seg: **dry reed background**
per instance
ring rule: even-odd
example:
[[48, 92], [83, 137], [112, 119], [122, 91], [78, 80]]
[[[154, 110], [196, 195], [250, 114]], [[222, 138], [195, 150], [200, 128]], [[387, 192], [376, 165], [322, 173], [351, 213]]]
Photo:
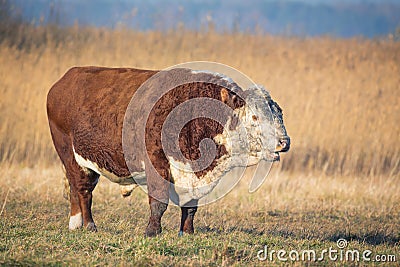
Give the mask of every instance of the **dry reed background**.
[[[258, 261], [255, 253], [265, 244], [287, 249], [315, 248], [321, 250], [335, 245], [337, 238], [344, 237], [350, 241], [353, 248], [371, 249], [376, 253], [399, 254], [399, 245], [400, 157], [400, 43], [383, 40], [339, 40], [328, 38], [302, 39], [240, 34], [218, 34], [212, 31], [206, 32], [172, 31], [168, 33], [76, 28], [63, 29], [47, 28], [21, 28], [11, 44], [0, 43], [0, 162], [3, 172], [0, 182], [0, 265], [172, 265], [267, 265]], [[62, 170], [50, 139], [45, 109], [46, 95], [50, 87], [72, 66], [87, 65], [120, 66], [160, 69], [179, 63], [194, 60], [206, 60], [224, 63], [240, 70], [258, 83], [264, 84], [284, 110], [285, 124], [292, 139], [292, 150], [283, 156], [259, 191], [254, 194], [247, 194], [246, 181], [221, 201], [199, 209], [196, 221], [196, 236], [176, 238], [178, 209], [174, 207], [169, 208], [163, 219], [165, 233], [152, 241], [142, 237], [148, 213], [145, 194], [137, 189], [130, 199], [120, 199], [117, 186], [103, 179], [94, 193], [94, 216], [100, 232], [94, 235], [83, 231], [71, 232], [67, 230], [69, 204], [62, 199]]]
[[40, 163], [52, 164], [57, 160], [50, 139], [45, 110], [46, 93], [54, 82], [58, 80], [70, 67], [85, 65], [120, 66], [160, 69], [182, 62], [197, 60], [217, 61], [234, 67], [246, 74], [258, 83], [265, 85], [284, 110], [285, 123], [293, 142], [292, 150], [285, 156], [280, 166], [283, 170], [308, 172], [315, 171], [327, 174], [398, 175], [400, 168], [400, 147], [399, 143], [400, 129], [400, 43], [380, 40], [338, 40], [327, 38], [305, 39], [262, 36], [252, 36], [244, 34], [218, 34], [212, 31], [201, 33], [189, 32], [184, 30], [165, 33], [155, 32], [140, 33], [121, 29], [112, 31], [100, 29], [81, 29], [77, 27], [66, 30], [49, 28], [25, 29], [18, 46], [11, 47], [4, 43], [0, 45], [0, 121], [0, 161], [33, 165]]

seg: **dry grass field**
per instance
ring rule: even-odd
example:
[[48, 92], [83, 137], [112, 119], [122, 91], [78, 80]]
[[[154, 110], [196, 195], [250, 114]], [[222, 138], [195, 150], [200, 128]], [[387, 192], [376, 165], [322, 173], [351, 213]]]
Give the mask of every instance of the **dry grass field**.
[[[347, 238], [350, 249], [371, 249], [375, 254], [396, 255], [397, 265], [400, 261], [400, 123], [400, 43], [391, 41], [354, 39], [342, 40], [327, 38], [302, 39], [240, 34], [218, 34], [212, 31], [200, 33], [184, 31], [156, 32], [134, 32], [126, 30], [83, 29], [77, 28], [62, 30], [39, 28], [26, 30], [19, 41], [19, 46], [10, 46], [5, 42], [0, 44], [0, 163], [2, 170], [0, 181], [0, 265], [174, 265], [268, 265], [257, 259], [257, 253], [265, 244], [274, 249], [315, 249], [320, 251], [335, 246], [338, 238]], [[194, 60], [218, 61], [236, 68], [267, 88], [283, 109], [286, 128], [292, 139], [292, 148], [273, 169], [263, 186], [254, 194], [248, 194], [246, 180], [220, 202], [200, 208], [195, 227], [197, 235], [177, 238], [178, 208], [170, 207], [163, 219], [165, 232], [160, 238], [148, 239], [143, 237], [148, 212], [147, 201], [144, 193], [138, 190], [129, 199], [121, 199], [117, 186], [103, 179], [94, 193], [94, 216], [100, 232], [94, 234], [83, 231], [71, 232], [67, 230], [69, 205], [62, 197], [62, 169], [51, 142], [45, 110], [46, 94], [52, 84], [72, 66], [93, 65], [162, 69], [175, 64]], [[338, 265], [355, 263], [335, 261]], [[331, 265], [326, 259], [322, 264]]]

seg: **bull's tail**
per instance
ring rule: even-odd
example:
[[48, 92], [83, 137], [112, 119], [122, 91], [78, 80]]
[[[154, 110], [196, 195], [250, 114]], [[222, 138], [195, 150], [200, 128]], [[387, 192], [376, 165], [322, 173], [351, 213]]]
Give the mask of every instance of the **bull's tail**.
[[63, 179], [63, 195], [64, 199], [68, 200], [69, 202], [70, 198], [70, 187], [69, 182], [66, 176], [66, 171], [64, 165], [62, 165], [62, 169], [64, 174]]

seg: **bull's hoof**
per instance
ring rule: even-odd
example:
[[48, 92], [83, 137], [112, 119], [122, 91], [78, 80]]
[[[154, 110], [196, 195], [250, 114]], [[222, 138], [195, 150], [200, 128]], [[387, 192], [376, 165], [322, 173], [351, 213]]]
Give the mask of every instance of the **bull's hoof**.
[[182, 230], [184, 231], [179, 231], [178, 236], [178, 237], [182, 237], [184, 235], [193, 235], [194, 233], [193, 229], [192, 231]]
[[193, 229], [189, 231], [187, 230], [179, 231], [178, 236], [178, 237], [182, 237], [183, 235], [187, 235], [187, 234], [191, 235], [194, 234], [194, 230]]
[[92, 222], [91, 222], [87, 224], [86, 229], [87, 230], [93, 232], [97, 232], [97, 228], [95, 224]]
[[146, 229], [145, 236], [148, 237], [154, 237], [160, 234], [161, 234], [162, 230], [161, 227], [152, 227], [148, 226]]
[[188, 228], [184, 228], [183, 231], [185, 234], [194, 234], [194, 228], [192, 227]]

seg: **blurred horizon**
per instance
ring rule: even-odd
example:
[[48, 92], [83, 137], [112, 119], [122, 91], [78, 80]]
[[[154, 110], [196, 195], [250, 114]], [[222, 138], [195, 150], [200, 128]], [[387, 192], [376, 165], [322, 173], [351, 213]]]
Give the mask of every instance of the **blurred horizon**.
[[218, 32], [233, 32], [256, 33], [291, 36], [310, 37], [327, 35], [340, 38], [362, 37], [371, 38], [386, 36], [390, 34], [395, 34], [400, 28], [400, 0], [353, 0], [347, 1], [299, 0], [295, 1], [269, 0], [255, 0], [245, 3], [238, 0], [224, 0], [220, 1], [202, 0], [187, 1], [177, 0], [167, 2], [156, 0], [145, 1], [135, 0], [121, 0], [117, 1], [101, 0], [74, 1], [62, 0], [16, 0], [12, 1], [2, 0], [8, 4], [10, 13], [25, 22], [35, 25], [44, 25], [49, 24], [63, 26], [71, 26], [75, 25], [111, 28], [125, 27], [141, 31], [155, 30], [166, 31], [173, 29], [185, 29], [197, 31], [212, 29]]

